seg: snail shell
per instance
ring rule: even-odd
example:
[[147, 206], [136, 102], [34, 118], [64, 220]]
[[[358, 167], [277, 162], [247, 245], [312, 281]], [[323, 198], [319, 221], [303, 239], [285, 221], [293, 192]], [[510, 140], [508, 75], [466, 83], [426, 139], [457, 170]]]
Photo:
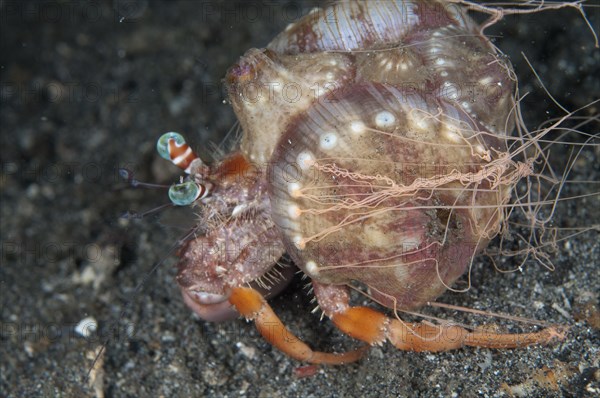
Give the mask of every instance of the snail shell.
[[511, 67], [502, 60], [474, 22], [458, 7], [435, 1], [338, 2], [337, 3], [324, 10], [316, 10], [290, 26], [262, 50], [251, 49], [228, 72], [226, 79], [232, 104], [244, 131], [240, 151], [252, 162], [270, 165], [267, 177], [271, 203], [271, 215], [290, 256], [303, 271], [317, 281], [328, 284], [363, 283], [376, 301], [393, 308], [416, 308], [438, 296], [463, 274], [475, 255], [497, 234], [504, 215], [500, 207], [508, 201], [512, 184], [501, 177], [506, 171], [507, 136], [515, 126], [512, 117], [514, 86]]

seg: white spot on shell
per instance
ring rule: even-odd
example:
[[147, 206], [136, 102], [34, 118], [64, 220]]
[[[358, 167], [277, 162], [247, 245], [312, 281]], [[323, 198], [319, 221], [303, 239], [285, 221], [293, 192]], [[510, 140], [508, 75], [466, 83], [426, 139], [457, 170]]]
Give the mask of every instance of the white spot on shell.
[[338, 64], [336, 60], [331, 60], [330, 63], [330, 65], [334, 66], [338, 66], [336, 65]]
[[310, 168], [315, 162], [314, 156], [311, 152], [307, 151], [303, 151], [298, 154], [296, 159], [299, 166], [302, 170], [306, 170]]
[[320, 147], [325, 150], [331, 149], [335, 147], [337, 143], [338, 137], [336, 133], [330, 132], [331, 133], [326, 133], [320, 136]]
[[365, 124], [361, 121], [354, 121], [350, 123], [350, 129], [353, 133], [357, 134], [361, 134], [365, 131], [366, 127]]
[[480, 85], [487, 85], [492, 82], [492, 77], [488, 76], [479, 80]]
[[294, 182], [288, 184], [288, 191], [291, 196], [295, 198], [299, 197], [300, 195], [300, 191], [301, 185], [298, 183]]
[[447, 81], [443, 83], [443, 87], [445, 87], [442, 91], [443, 95], [445, 95], [447, 99], [455, 100], [458, 99], [459, 94], [458, 90], [460, 89], [456, 85], [450, 82]]
[[298, 206], [294, 205], [290, 205], [288, 208], [288, 215], [293, 219], [297, 219], [301, 214], [301, 212]]
[[440, 66], [445, 64], [445, 60], [442, 58], [438, 58], [436, 61], [436, 65], [440, 65]]
[[460, 143], [461, 141], [461, 136], [454, 131], [450, 129], [448, 129], [442, 134], [452, 142], [456, 143]]
[[318, 274], [319, 272], [318, 266], [317, 265], [314, 261], [310, 260], [308, 261], [307, 261], [305, 265], [306, 271], [309, 275], [313, 276]]
[[440, 74], [440, 76], [445, 77], [447, 77], [448, 76], [448, 72], [446, 71], [441, 71]]
[[392, 126], [395, 123], [396, 119], [394, 115], [390, 112], [386, 111], [383, 111], [378, 113], [375, 117], [375, 123], [378, 127], [383, 128]]
[[425, 131], [428, 130], [432, 130], [433, 128], [432, 122], [431, 118], [424, 114], [420, 112], [410, 112], [408, 116], [409, 122], [411, 127], [417, 130]]
[[302, 250], [305, 248], [306, 244], [303, 237], [300, 235], [298, 235], [293, 238], [293, 242], [296, 247], [300, 250]]
[[334, 79], [334, 74], [332, 72], [329, 72], [326, 74], [326, 78], [330, 81]]
[[318, 84], [314, 90], [314, 93], [317, 98], [322, 96], [330, 92], [327, 88], [327, 84], [322, 85]]

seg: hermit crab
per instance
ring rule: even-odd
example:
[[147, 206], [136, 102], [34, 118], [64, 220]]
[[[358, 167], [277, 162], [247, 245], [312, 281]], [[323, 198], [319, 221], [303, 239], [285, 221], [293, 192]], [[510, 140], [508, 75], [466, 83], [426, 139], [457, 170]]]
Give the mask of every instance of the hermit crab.
[[[273, 280], [285, 281], [287, 270], [276, 265], [285, 252], [309, 278], [320, 309], [340, 330], [371, 345], [388, 341], [401, 350], [436, 352], [464, 347], [515, 348], [562, 338], [562, 328], [552, 327], [530, 334], [506, 334], [489, 331], [469, 331], [455, 324], [406, 323], [396, 314], [402, 310], [414, 310], [437, 298], [467, 270], [475, 258], [502, 229], [506, 206], [518, 180], [532, 173], [533, 158], [510, 156], [513, 144], [510, 137], [515, 125], [515, 84], [511, 65], [482, 34], [482, 30], [459, 5], [439, 1], [407, 0], [399, 1], [341, 2], [316, 10], [286, 28], [265, 49], [249, 49], [225, 75], [228, 95], [243, 130], [238, 149], [214, 164], [205, 164], [178, 133], [167, 133], [158, 140], [157, 151], [189, 174], [168, 192], [175, 205], [192, 205], [200, 217], [194, 236], [181, 247], [177, 279], [186, 303], [205, 320], [220, 320], [239, 314], [254, 322], [265, 339], [290, 356], [304, 362], [336, 364], [359, 360], [364, 350], [335, 353], [316, 352], [288, 331], [264, 298], [277, 292]], [[350, 305], [350, 287], [359, 289], [374, 301], [390, 310], [390, 316], [370, 307]]]

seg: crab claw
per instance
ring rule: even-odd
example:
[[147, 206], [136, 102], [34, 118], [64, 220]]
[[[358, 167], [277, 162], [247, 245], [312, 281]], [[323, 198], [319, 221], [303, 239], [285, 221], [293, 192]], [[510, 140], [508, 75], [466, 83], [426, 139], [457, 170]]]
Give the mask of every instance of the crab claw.
[[[185, 304], [197, 314], [201, 319], [211, 322], [221, 322], [235, 319], [240, 315], [228, 300], [231, 295], [224, 293], [222, 294], [199, 291], [192, 288], [180, 286], [182, 294]], [[279, 279], [268, 285], [260, 284], [254, 281], [248, 285], [253, 288], [267, 300], [278, 295], [289, 285], [296, 271], [295, 267], [284, 267], [279, 270]]]
[[181, 288], [184, 303], [198, 315], [201, 319], [211, 322], [220, 322], [230, 320], [237, 318], [239, 314], [229, 302], [227, 296], [209, 293], [195, 293]]

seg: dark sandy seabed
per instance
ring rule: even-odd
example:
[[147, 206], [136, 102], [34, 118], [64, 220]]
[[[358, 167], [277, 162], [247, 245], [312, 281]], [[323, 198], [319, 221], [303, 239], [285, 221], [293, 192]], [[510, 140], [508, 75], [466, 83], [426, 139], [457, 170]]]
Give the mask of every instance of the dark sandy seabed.
[[[118, 219], [126, 210], [145, 210], [166, 202], [165, 192], [125, 189], [115, 170], [127, 165], [144, 181], [171, 183], [180, 174], [155, 154], [155, 140], [163, 131], [180, 131], [205, 155], [211, 155], [210, 142], [219, 142], [236, 120], [219, 85], [226, 70], [247, 48], [261, 47], [297, 15], [304, 14], [317, 3], [258, 3], [121, 1], [86, 2], [32, 2], [2, 1], [0, 69], [2, 86], [0, 163], [2, 264], [0, 270], [1, 314], [0, 357], [0, 396], [94, 396], [85, 378], [92, 362], [88, 355], [104, 341], [95, 334], [85, 340], [73, 328], [87, 316], [98, 321], [101, 333], [106, 336], [139, 283], [189, 225], [190, 213], [185, 210], [128, 222]], [[372, 348], [364, 361], [346, 366], [321, 368], [312, 378], [298, 378], [295, 371], [301, 364], [283, 355], [260, 338], [252, 325], [242, 320], [211, 325], [195, 318], [183, 304], [175, 280], [174, 255], [145, 281], [119, 322], [120, 331], [107, 347], [96, 374], [104, 379], [95, 385], [108, 396], [258, 396], [262, 397], [383, 396], [509, 396], [508, 390], [528, 396], [593, 396], [600, 391], [597, 299], [600, 257], [597, 232], [589, 232], [560, 245], [552, 256], [557, 268], [553, 273], [530, 261], [520, 273], [499, 274], [486, 259], [477, 259], [472, 276], [474, 287], [467, 294], [445, 294], [439, 301], [571, 325], [568, 337], [559, 344], [513, 351], [470, 349], [438, 354], [400, 352], [387, 345]], [[529, 16], [509, 17], [490, 30], [499, 46], [514, 62], [523, 92], [535, 91], [522, 105], [530, 127], [561, 114], [535, 82], [520, 53], [527, 54], [548, 88], [563, 105], [573, 110], [600, 97], [600, 53], [581, 17], [572, 9]], [[273, 308], [291, 328], [317, 349], [330, 351], [357, 347], [357, 343], [337, 332], [328, 320], [318, 321], [299, 275], [285, 293], [271, 301]], [[589, 225], [600, 220], [598, 195], [563, 208], [555, 216], [555, 226]], [[599, 181], [599, 150], [589, 150], [580, 158], [572, 178]], [[473, 323], [482, 320], [453, 312], [428, 312]], [[598, 2], [587, 8], [589, 18], [597, 27], [600, 21]], [[574, 194], [593, 192], [589, 184], [565, 193]], [[598, 106], [585, 110], [582, 115], [598, 115]]]

